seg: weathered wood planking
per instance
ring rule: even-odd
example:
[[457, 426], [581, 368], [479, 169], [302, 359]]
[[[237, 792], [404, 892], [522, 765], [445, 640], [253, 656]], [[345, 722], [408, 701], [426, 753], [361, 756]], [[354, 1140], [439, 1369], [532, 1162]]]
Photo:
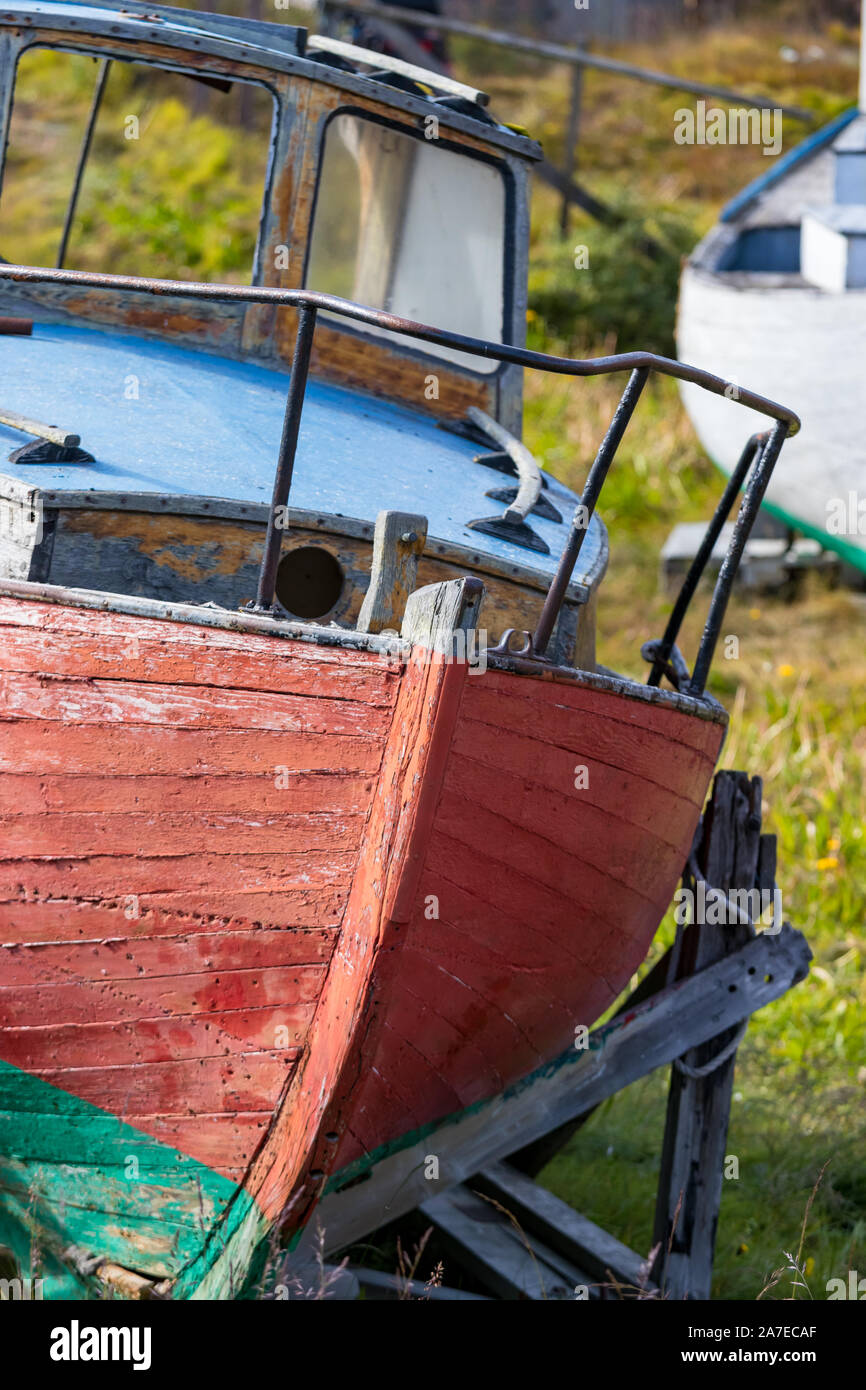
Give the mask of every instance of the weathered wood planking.
[[[399, 686], [399, 666], [355, 651], [307, 646], [98, 612], [5, 600], [0, 605], [0, 765], [8, 770], [0, 829], [0, 1019], [3, 1059], [19, 1067], [25, 1091], [38, 1078], [63, 1105], [81, 1102], [120, 1116], [222, 1174], [241, 1176], [252, 1154], [248, 1116], [267, 1123], [294, 1070], [336, 944]], [[15, 1085], [7, 1078], [4, 1104], [14, 1109]]]
[[379, 780], [339, 940], [301, 1058], [266, 1141], [253, 1165], [245, 1186], [255, 1203], [227, 1234], [221, 1231], [218, 1255], [187, 1271], [180, 1291], [192, 1288], [197, 1298], [224, 1296], [238, 1268], [245, 1269], [268, 1229], [276, 1223], [291, 1235], [307, 1218], [334, 1163], [358, 1078], [369, 1064], [374, 1038], [386, 1024], [388, 994], [373, 987], [375, 963], [398, 961], [403, 930], [415, 896], [427, 838], [445, 767], [467, 667], [450, 658], [454, 630], [476, 622], [481, 589], [477, 581], [463, 580], [411, 596], [403, 633], [419, 643], [406, 669], [383, 757]]
[[[672, 1068], [661, 1162], [653, 1241], [657, 1251], [653, 1272], [667, 1297], [709, 1299], [737, 1050], [725, 1060], [725, 1051], [737, 1042], [738, 1030], [731, 1030], [690, 1051]], [[725, 892], [735, 889], [753, 890], [757, 882], [761, 840], [762, 781], [744, 773], [727, 771], [717, 774], [705, 816], [695, 861], [708, 884]], [[750, 921], [719, 924], [698, 921], [693, 913], [689, 932], [684, 933], [675, 973], [680, 979], [733, 952], [755, 937], [755, 927]], [[696, 885], [689, 866], [683, 880], [693, 891]], [[705, 1077], [689, 1075], [688, 1070], [710, 1069]], [[716, 1057], [724, 1059], [718, 1066], [712, 1065]]]
[[0, 765], [7, 793], [0, 864], [0, 1053], [8, 1067], [6, 1109], [43, 1114], [36, 1149], [52, 1142], [43, 1131], [79, 1112], [115, 1114], [142, 1136], [238, 1186], [239, 1194], [172, 1275], [175, 1296], [225, 1297], [249, 1276], [274, 1225], [290, 1237], [305, 1222], [330, 1171], [413, 1130], [490, 1099], [556, 1056], [607, 1007], [643, 957], [685, 859], [723, 733], [724, 717], [696, 704], [590, 675], [528, 675], [467, 665], [463, 635], [477, 626], [483, 597], [478, 580], [463, 579], [412, 593], [403, 626], [410, 657], [220, 630], [9, 597], [0, 602]]
[[389, 996], [387, 1022], [353, 1099], [348, 1134], [338, 1153], [341, 1166], [387, 1141], [495, 1094], [567, 1047], [579, 1025], [588, 1026], [610, 1005], [644, 958], [687, 856], [723, 737], [723, 724], [692, 718], [676, 708], [566, 682], [539, 681], [492, 670], [467, 676], [414, 904], [403, 935], [398, 963], [373, 988]]

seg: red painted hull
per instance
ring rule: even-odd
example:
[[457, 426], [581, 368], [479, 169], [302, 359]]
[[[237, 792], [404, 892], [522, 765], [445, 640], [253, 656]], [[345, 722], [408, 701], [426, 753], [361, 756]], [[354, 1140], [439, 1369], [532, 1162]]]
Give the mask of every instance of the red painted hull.
[[611, 1005], [645, 957], [688, 855], [725, 729], [673, 707], [567, 680], [542, 680], [493, 670], [465, 678], [415, 897], [396, 949], [383, 959], [372, 986], [380, 1015], [365, 1040], [365, 1062], [358, 1085], [347, 1099], [348, 1122], [338, 1167], [394, 1138], [493, 1095], [574, 1044], [578, 1027], [589, 1027]]
[[2, 834], [0, 861], [0, 1058], [126, 1121], [242, 1185], [267, 1223], [297, 1224], [309, 1209], [325, 1174], [417, 1127], [488, 1097], [561, 1052], [610, 1005], [644, 957], [686, 857], [724, 734], [724, 720], [675, 697], [649, 697], [596, 677], [536, 678], [501, 669], [476, 674], [417, 649], [405, 662], [377, 654], [7, 597], [0, 599]]

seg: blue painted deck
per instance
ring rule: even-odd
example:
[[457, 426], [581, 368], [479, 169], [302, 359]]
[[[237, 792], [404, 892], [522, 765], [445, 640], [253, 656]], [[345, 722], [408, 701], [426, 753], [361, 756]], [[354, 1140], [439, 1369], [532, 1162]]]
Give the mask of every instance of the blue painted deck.
[[[0, 471], [42, 489], [203, 496], [249, 503], [270, 503], [287, 390], [288, 374], [255, 364], [241, 363], [169, 344], [88, 328], [35, 324], [32, 338], [0, 336], [1, 401], [3, 408], [78, 434], [96, 461], [91, 465], [11, 465], [4, 459], [29, 438], [0, 425]], [[437, 428], [427, 417], [352, 391], [311, 381], [306, 398], [290, 506], [374, 522], [382, 508], [426, 514], [431, 538], [469, 546], [475, 551], [552, 573], [565, 539], [577, 496], [552, 479], [548, 494], [565, 517], [563, 526], [532, 515], [531, 526], [551, 547], [547, 557], [466, 528], [469, 520], [501, 514], [505, 507], [484, 496], [487, 489], [508, 484], [508, 477], [472, 461], [479, 447]], [[602, 528], [594, 521], [584, 544], [579, 569], [584, 575], [594, 568], [602, 542]]]

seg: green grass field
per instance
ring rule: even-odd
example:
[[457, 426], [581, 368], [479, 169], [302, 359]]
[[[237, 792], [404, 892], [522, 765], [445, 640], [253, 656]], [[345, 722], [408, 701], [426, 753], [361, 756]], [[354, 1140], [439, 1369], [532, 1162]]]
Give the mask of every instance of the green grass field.
[[[866, 853], [864, 822], [866, 598], [814, 581], [795, 599], [734, 600], [723, 631], [739, 636], [739, 660], [718, 660], [710, 688], [733, 714], [722, 765], [764, 777], [765, 828], [777, 832], [785, 915], [809, 937], [815, 959], [809, 980], [757, 1017], [740, 1050], [728, 1152], [739, 1157], [739, 1179], [724, 1186], [713, 1294], [720, 1299], [755, 1298], [797, 1244], [809, 1194], [826, 1163], [803, 1246], [808, 1290], [782, 1279], [770, 1297], [824, 1298], [827, 1279], [866, 1269], [866, 991], [864, 980]], [[721, 204], [767, 166], [755, 148], [676, 146], [672, 136], [678, 93], [590, 72], [585, 79], [580, 171], [590, 189], [624, 212], [625, 226], [614, 234], [577, 215], [563, 240], [555, 195], [539, 187], [534, 206], [529, 334], [533, 347], [590, 354], [617, 347], [671, 350], [679, 259], [712, 223]], [[81, 264], [101, 268], [110, 249], [116, 269], [161, 270], [164, 242], [181, 240], [185, 274], [237, 279], [251, 252], [255, 209], [244, 190], [244, 150], [205, 110], [187, 122], [171, 93], [143, 113], [154, 134], [146, 177], [173, 197], [171, 209], [151, 200], [143, 233], [130, 231], [125, 210], [138, 185], [128, 169], [112, 184], [107, 161], [121, 146], [121, 122], [135, 94], [124, 74], [106, 109], [117, 117], [114, 136], [97, 148], [81, 206], [90, 243]], [[649, 388], [605, 491], [603, 513], [611, 534], [612, 560], [600, 607], [600, 661], [639, 676], [641, 642], [661, 632], [668, 608], [659, 590], [657, 552], [675, 521], [708, 517], [722, 482], [700, 449], [671, 382]], [[620, 50], [632, 61], [776, 96], [830, 118], [853, 101], [856, 89], [856, 33], [837, 26], [821, 33], [756, 22], [746, 32], [692, 33]], [[667, 1078], [658, 1074], [604, 1105], [544, 1173], [549, 1187], [642, 1253], [649, 1252]], [[527, 382], [527, 439], [548, 468], [579, 488], [619, 394], [615, 382], [575, 383], [537, 376]], [[456, 72], [490, 89], [499, 117], [525, 125], [558, 160], [568, 96], [568, 74], [465, 43], [455, 49]], [[24, 193], [4, 204], [5, 256], [49, 208], [62, 208], [61, 165], [68, 171], [73, 146], [64, 133], [51, 62], [36, 70], [34, 106], [21, 117], [33, 121], [42, 102], [54, 101], [50, 153], [59, 173], [43, 204]], [[642, 227], [660, 242], [663, 254], [653, 261], [636, 249]], [[703, 613], [699, 603], [683, 638], [684, 650], [693, 655]], [[778, 58], [781, 42], [813, 57], [792, 65]], [[803, 135], [803, 126], [786, 121], [785, 149]], [[574, 269], [577, 245], [589, 248], [589, 270]], [[653, 950], [658, 954], [673, 936], [666, 921]], [[214, 192], [228, 187], [228, 206], [213, 207]], [[51, 261], [54, 244], [45, 232], [42, 258]], [[211, 217], [221, 215], [221, 236], [213, 236]], [[83, 86], [68, 97], [88, 100]]]

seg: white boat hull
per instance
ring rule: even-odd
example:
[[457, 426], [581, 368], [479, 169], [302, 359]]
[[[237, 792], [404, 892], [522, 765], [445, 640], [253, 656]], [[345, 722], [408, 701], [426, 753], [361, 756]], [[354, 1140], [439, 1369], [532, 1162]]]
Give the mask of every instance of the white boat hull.
[[[687, 264], [681, 281], [678, 330], [679, 359], [710, 369], [732, 382], [732, 395], [738, 383], [791, 406], [802, 418], [802, 431], [786, 444], [765, 499], [780, 515], [866, 571], [866, 289], [833, 294], [802, 284], [779, 283], [788, 277], [754, 274], [714, 273]], [[751, 431], [766, 429], [765, 418], [685, 383], [682, 388], [684, 402], [705, 449], [726, 474], [731, 472]]]

